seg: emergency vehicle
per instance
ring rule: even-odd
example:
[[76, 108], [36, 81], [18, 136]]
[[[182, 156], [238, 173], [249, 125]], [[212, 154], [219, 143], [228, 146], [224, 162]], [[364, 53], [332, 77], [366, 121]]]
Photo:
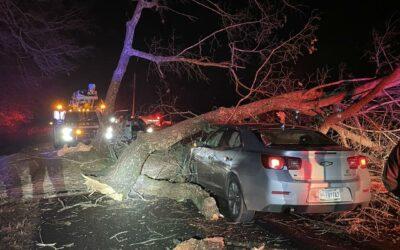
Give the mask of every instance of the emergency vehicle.
[[[115, 111], [113, 115], [109, 119], [109, 125], [106, 130], [105, 138], [110, 141], [114, 140], [120, 140], [124, 142], [129, 143], [137, 138], [137, 133], [140, 131], [148, 133], [152, 133], [154, 131], [159, 130], [167, 126], [171, 126], [173, 122], [165, 120], [163, 116], [158, 113], [142, 116], [132, 116], [130, 110], [124, 109], [126, 110], [121, 110]], [[108, 134], [107, 131], [111, 131]]]
[[99, 116], [106, 108], [104, 104], [100, 102], [97, 93], [95, 84], [90, 83], [87, 90], [79, 90], [74, 92], [68, 105], [64, 106], [63, 104], [59, 103], [55, 105], [55, 109], [53, 112], [53, 133], [54, 147], [59, 148], [65, 145], [72, 146], [76, 145], [79, 141], [88, 144], [95, 137], [100, 126]]

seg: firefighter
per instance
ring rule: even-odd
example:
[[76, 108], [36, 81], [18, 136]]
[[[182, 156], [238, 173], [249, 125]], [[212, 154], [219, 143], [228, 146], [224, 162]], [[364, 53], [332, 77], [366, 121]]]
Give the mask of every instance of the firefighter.
[[89, 83], [87, 93], [88, 96], [97, 96], [96, 85], [93, 83]]
[[136, 115], [135, 116], [132, 120], [131, 124], [133, 125], [131, 126], [132, 132], [132, 138], [134, 141], [137, 137], [138, 130], [139, 131], [144, 131], [146, 127], [146, 123], [140, 118]]
[[399, 172], [400, 164], [400, 140], [398, 143], [393, 149], [389, 155], [389, 156], [385, 164], [383, 172], [382, 177], [383, 182], [387, 190], [392, 193], [399, 198], [400, 198], [400, 176]]

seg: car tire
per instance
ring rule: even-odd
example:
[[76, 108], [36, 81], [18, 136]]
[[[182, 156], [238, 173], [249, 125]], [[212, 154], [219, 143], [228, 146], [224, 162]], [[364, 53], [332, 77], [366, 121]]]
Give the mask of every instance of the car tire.
[[226, 194], [227, 208], [226, 206], [227, 213], [226, 213], [229, 220], [235, 222], [243, 223], [252, 221], [255, 213], [255, 211], [247, 210], [244, 200], [239, 181], [236, 176], [231, 176], [228, 182]]

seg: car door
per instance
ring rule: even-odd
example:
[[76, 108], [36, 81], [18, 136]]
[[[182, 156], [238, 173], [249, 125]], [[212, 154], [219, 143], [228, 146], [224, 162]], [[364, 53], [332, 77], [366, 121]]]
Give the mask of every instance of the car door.
[[195, 178], [195, 182], [196, 182], [206, 188], [211, 190], [212, 186], [211, 180], [212, 172], [211, 174], [212, 165], [214, 161], [214, 148], [218, 147], [220, 141], [223, 135], [223, 130], [218, 130], [209, 136], [201, 147], [197, 147], [192, 149], [192, 167], [194, 172]]
[[238, 164], [237, 160], [241, 150], [242, 149], [241, 145], [242, 145], [239, 131], [232, 129], [227, 129], [224, 133], [219, 143], [218, 147], [214, 148], [213, 151], [214, 155], [213, 159], [213, 163], [211, 165], [211, 171], [212, 175], [210, 176], [214, 192], [222, 196], [225, 194], [225, 190], [227, 177], [233, 167]]

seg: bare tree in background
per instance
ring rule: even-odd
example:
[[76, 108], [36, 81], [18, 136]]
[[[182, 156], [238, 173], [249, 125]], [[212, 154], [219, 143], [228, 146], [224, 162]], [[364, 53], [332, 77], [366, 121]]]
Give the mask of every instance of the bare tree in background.
[[68, 73], [75, 69], [76, 65], [76, 60], [87, 53], [87, 47], [83, 46], [77, 38], [86, 32], [87, 25], [87, 21], [84, 16], [82, 9], [73, 7], [72, 3], [58, 0], [52, 1], [40, 1], [34, 2], [23, 0], [0, 0], [0, 54], [3, 65], [11, 62], [18, 64], [21, 74], [31, 74], [32, 71], [38, 71], [47, 76], [52, 76], [58, 73]]
[[[293, 22], [304, 22], [298, 30], [289, 30], [286, 25], [289, 21], [284, 11], [293, 11], [290, 7], [278, 2], [274, 4], [256, 0], [245, 1], [243, 6], [228, 12], [214, 2], [206, 0], [193, 0], [182, 3], [191, 5], [194, 9], [199, 8], [209, 12], [220, 26], [203, 37], [199, 37], [197, 42], [190, 44], [180, 44], [173, 39], [167, 48], [163, 48], [157, 43], [153, 43], [148, 52], [133, 48], [133, 42], [135, 38], [135, 31], [144, 11], [156, 11], [161, 14], [168, 11], [180, 16], [188, 21], [197, 21], [197, 17], [171, 9], [169, 6], [165, 5], [166, 1], [154, 1], [138, 0], [132, 17], [126, 24], [126, 33], [123, 47], [118, 64], [115, 70], [105, 99], [111, 113], [114, 108], [115, 102], [120, 85], [131, 57], [137, 57], [148, 61], [156, 67], [161, 77], [170, 71], [180, 74], [193, 75], [204, 77], [204, 68], [220, 68], [230, 74], [240, 95], [246, 96], [249, 88], [257, 89], [267, 81], [279, 86], [277, 79], [282, 79], [283, 75], [287, 73], [285, 70], [288, 63], [294, 63], [298, 57], [304, 53], [313, 53], [315, 40], [314, 34], [318, 17], [312, 14], [307, 18], [291, 20]], [[224, 58], [218, 58], [213, 52], [218, 49], [226, 52]], [[253, 78], [249, 86], [242, 82], [251, 74]]]
[[[0, 122], [1, 132], [16, 136], [29, 129], [30, 123], [38, 113], [43, 115], [43, 97], [55, 86], [50, 84], [53, 77], [63, 74], [68, 74], [77, 67], [79, 59], [88, 54], [89, 48], [84, 44], [90, 21], [85, 13], [86, 7], [79, 5], [78, 7], [76, 1], [48, 0], [35, 1], [23, 0], [0, 0], [0, 84], [2, 90], [0, 94]], [[26, 97], [29, 92], [29, 98]]]

